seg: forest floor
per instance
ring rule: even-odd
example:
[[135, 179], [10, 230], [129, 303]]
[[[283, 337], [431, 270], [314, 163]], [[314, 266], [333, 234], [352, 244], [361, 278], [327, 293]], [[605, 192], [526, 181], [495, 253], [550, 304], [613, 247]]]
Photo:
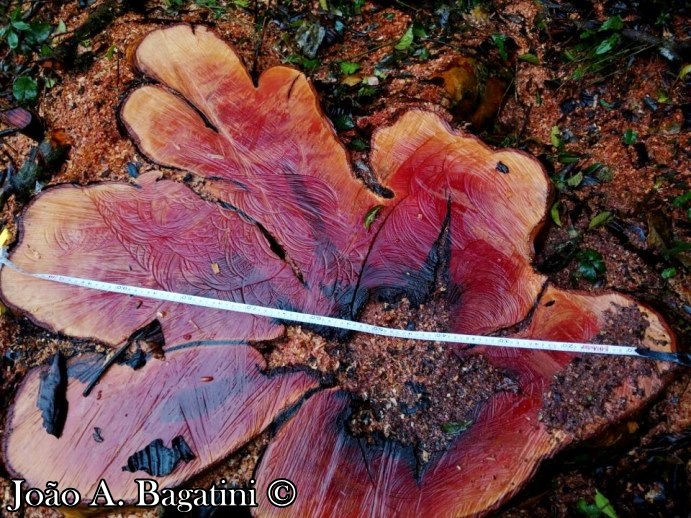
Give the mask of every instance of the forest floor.
[[[26, 168], [34, 142], [5, 123], [0, 138], [3, 165], [0, 227], [13, 240], [21, 211], [37, 187], [69, 182], [129, 181], [134, 174], [153, 169], [122, 131], [116, 116], [122, 98], [135, 77], [127, 56], [138, 40], [152, 29], [179, 22], [206, 24], [238, 51], [255, 78], [270, 66], [288, 63], [304, 72], [312, 81], [359, 174], [368, 175], [369, 140], [374, 129], [391, 123], [401, 114], [415, 106], [438, 111], [454, 126], [471, 132], [493, 146], [519, 148], [539, 158], [552, 180], [555, 194], [545, 229], [539, 237], [535, 266], [560, 287], [596, 292], [614, 290], [626, 293], [657, 310], [674, 330], [680, 348], [691, 342], [691, 173], [688, 160], [691, 117], [689, 48], [691, 35], [688, 10], [683, 2], [482, 0], [421, 2], [160, 0], [146, 2], [103, 0], [10, 3], [10, 7], [0, 7], [0, 110], [23, 106], [40, 115], [53, 142], [69, 142], [69, 156], [56, 167]], [[687, 516], [691, 508], [691, 372], [680, 367], [665, 393], [647, 409], [587, 444], [581, 443], [542, 465], [532, 483], [496, 514], [502, 516], [610, 516], [593, 505], [597, 493], [604, 496], [620, 516]], [[0, 413], [4, 410], [28, 369], [44, 362], [57, 348], [68, 353], [99, 345], [78, 343], [49, 333], [3, 309], [0, 319]], [[10, 172], [30, 175], [22, 185], [9, 184]]]

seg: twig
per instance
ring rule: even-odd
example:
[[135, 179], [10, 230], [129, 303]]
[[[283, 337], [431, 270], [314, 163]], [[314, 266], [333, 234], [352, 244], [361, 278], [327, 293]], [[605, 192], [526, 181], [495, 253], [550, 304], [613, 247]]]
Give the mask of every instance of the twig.
[[84, 390], [82, 394], [83, 397], [87, 397], [91, 392], [95, 386], [100, 380], [105, 373], [109, 368], [127, 349], [130, 345], [130, 341], [128, 338], [115, 352], [111, 357], [106, 360], [94, 377], [89, 383]]
[[419, 12], [420, 9], [410, 5], [406, 3], [399, 0], [395, 0], [395, 3], [399, 5], [416, 13]]
[[359, 58], [386, 47], [391, 46], [398, 42], [398, 38], [394, 40], [391, 40], [384, 43], [371, 48], [363, 52], [344, 58], [344, 61], [353, 61]]
[[262, 23], [262, 27], [259, 39], [255, 46], [253, 62], [251, 71], [251, 75], [254, 81], [256, 82], [258, 78], [257, 74], [258, 72], [258, 63], [261, 50], [263, 47], [263, 43], [265, 36], [267, 24], [267, 16], [264, 16]]

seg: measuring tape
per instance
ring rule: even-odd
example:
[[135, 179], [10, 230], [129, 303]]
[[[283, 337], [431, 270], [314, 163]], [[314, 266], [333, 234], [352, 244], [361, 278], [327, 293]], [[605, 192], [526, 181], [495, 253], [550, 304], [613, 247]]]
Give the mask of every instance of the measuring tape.
[[575, 354], [588, 353], [611, 355], [644, 357], [691, 366], [691, 354], [659, 352], [632, 346], [585, 343], [475, 335], [442, 332], [395, 329], [342, 319], [216, 299], [154, 289], [105, 282], [61, 275], [29, 272], [12, 263], [7, 256], [7, 250], [3, 248], [0, 255], [0, 265], [6, 266], [21, 274], [35, 278], [79, 287], [102, 291], [209, 308], [266, 317], [281, 320], [334, 328], [382, 336], [406, 339], [499, 347], [505, 347], [566, 352]]

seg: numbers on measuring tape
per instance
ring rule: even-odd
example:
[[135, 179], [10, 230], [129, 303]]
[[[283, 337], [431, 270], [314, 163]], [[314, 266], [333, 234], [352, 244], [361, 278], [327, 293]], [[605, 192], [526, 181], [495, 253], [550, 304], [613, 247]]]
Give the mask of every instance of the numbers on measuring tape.
[[6, 256], [6, 252], [3, 248], [0, 263], [24, 275], [45, 280], [96, 290], [212, 308], [274, 318], [281, 320], [324, 326], [392, 337], [439, 342], [489, 346], [525, 348], [568, 352], [639, 356], [635, 347], [629, 346], [561, 342], [514, 338], [458, 334], [453, 333], [396, 329], [330, 317], [297, 312], [197, 296], [193, 295], [111, 283], [61, 275], [28, 272], [13, 264]]

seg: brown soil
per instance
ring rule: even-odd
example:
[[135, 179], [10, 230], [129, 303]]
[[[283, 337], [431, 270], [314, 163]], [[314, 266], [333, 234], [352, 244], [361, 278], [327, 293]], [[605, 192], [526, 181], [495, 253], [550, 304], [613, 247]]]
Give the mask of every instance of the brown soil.
[[[649, 361], [628, 357], [612, 358], [593, 355], [574, 360], [562, 371], [555, 376], [543, 404], [541, 419], [548, 427], [567, 431], [579, 436], [589, 424], [602, 420], [624, 409], [627, 403], [626, 398], [615, 395], [614, 390], [624, 382], [636, 387], [634, 393], [640, 397], [645, 397], [645, 391], [636, 384], [637, 377], [652, 374], [652, 365]], [[649, 326], [648, 320], [636, 306], [624, 307], [615, 304], [614, 310], [608, 310], [606, 323], [592, 342], [607, 344], [615, 343], [637, 346], [641, 345], [646, 330]]]
[[567, 431], [577, 436], [583, 432], [585, 427], [622, 411], [627, 405], [627, 398], [615, 396], [613, 390], [627, 382], [636, 387], [637, 395], [644, 398], [645, 394], [636, 384], [636, 380], [639, 376], [652, 374], [651, 365], [648, 361], [628, 357], [618, 358], [608, 358], [595, 355], [576, 359], [555, 377], [543, 404], [541, 419], [548, 427]]
[[[414, 447], [419, 463], [429, 462], [431, 454], [444, 450], [457, 434], [470, 427], [479, 407], [493, 395], [504, 390], [517, 390], [517, 384], [507, 376], [490, 365], [482, 357], [474, 356], [460, 358], [442, 343], [406, 340], [358, 334], [351, 342], [335, 352], [345, 367], [337, 373], [338, 384], [354, 396], [354, 409], [347, 422], [350, 432], [371, 442], [384, 438]], [[396, 304], [374, 304], [367, 307], [360, 320], [373, 324], [400, 329], [413, 327], [420, 331], [436, 331], [448, 329], [448, 311], [439, 298], [413, 309], [405, 299]]]
[[609, 309], [605, 314], [607, 320], [605, 324], [593, 341], [595, 343], [618, 343], [633, 346], [640, 346], [647, 330], [649, 326], [648, 318], [642, 313], [638, 307], [634, 305], [627, 307], [613, 304], [614, 309]]
[[664, 398], [638, 419], [626, 421], [598, 439], [565, 452], [544, 466], [531, 485], [498, 515], [504, 518], [531, 517], [544, 518], [556, 516], [583, 516], [577, 510], [581, 501], [592, 505], [596, 489], [608, 498], [619, 516], [686, 516], [691, 506], [689, 487], [691, 474], [691, 384], [688, 375], [669, 385]]
[[[427, 463], [435, 452], [441, 452], [460, 433], [470, 427], [480, 406], [496, 393], [504, 390], [517, 391], [519, 386], [509, 376], [493, 367], [479, 355], [460, 357], [442, 343], [398, 339], [357, 333], [347, 341], [328, 340], [313, 332], [291, 327], [283, 340], [273, 345], [267, 359], [268, 368], [306, 367], [319, 373], [325, 383], [337, 385], [352, 394], [353, 404], [347, 423], [348, 432], [373, 444], [386, 438], [413, 447], [420, 465]], [[448, 329], [449, 315], [441, 293], [436, 293], [428, 303], [415, 307], [405, 298], [395, 303], [372, 302], [365, 307], [358, 320], [379, 326], [422, 331], [439, 331]]]

